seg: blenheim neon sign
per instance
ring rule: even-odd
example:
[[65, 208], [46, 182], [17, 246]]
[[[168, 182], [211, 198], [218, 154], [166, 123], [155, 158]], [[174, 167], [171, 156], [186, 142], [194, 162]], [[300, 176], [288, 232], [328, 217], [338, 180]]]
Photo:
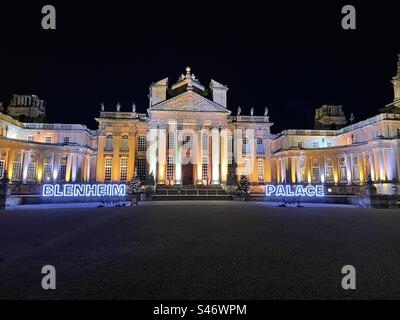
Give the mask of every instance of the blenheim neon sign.
[[42, 195], [46, 197], [52, 197], [50, 196], [59, 197], [89, 197], [112, 196], [126, 196], [126, 185], [122, 184], [66, 184], [62, 185], [58, 184], [50, 185], [52, 184], [44, 184], [42, 191]]
[[301, 185], [266, 185], [266, 196], [274, 196], [279, 197], [277, 196], [292, 197], [321, 197], [325, 196], [324, 189], [323, 185], [309, 185], [305, 186]]

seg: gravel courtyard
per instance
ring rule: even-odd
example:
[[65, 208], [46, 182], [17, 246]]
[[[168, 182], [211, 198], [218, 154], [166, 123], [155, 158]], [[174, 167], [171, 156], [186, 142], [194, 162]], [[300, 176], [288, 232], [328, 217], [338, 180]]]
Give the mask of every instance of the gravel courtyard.
[[[0, 211], [0, 299], [234, 299], [359, 299], [400, 298], [400, 210], [372, 210], [357, 208], [278, 208], [259, 203], [221, 202], [154, 202], [131, 208], [82, 208]], [[57, 271], [57, 290], [45, 291], [41, 289], [42, 265], [54, 265]], [[357, 290], [341, 290], [342, 267], [349, 264], [355, 266], [357, 273]]]

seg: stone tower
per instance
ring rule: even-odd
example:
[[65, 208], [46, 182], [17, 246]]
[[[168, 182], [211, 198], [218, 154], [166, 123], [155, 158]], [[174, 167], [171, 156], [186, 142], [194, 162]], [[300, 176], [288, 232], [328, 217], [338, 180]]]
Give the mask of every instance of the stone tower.
[[392, 81], [394, 92], [394, 104], [396, 107], [400, 107], [400, 54], [398, 54], [397, 73], [395, 77], [393, 77]]
[[7, 114], [22, 122], [44, 122], [46, 117], [45, 102], [37, 97], [36, 95], [16, 95], [14, 94], [11, 101], [9, 106], [7, 108]]

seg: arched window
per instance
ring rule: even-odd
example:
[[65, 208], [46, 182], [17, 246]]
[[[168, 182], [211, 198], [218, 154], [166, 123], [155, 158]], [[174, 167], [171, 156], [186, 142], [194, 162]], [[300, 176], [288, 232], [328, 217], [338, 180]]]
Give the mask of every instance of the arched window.
[[184, 138], [183, 145], [185, 149], [191, 150], [193, 148], [193, 144], [192, 137], [191, 135], [185, 135]]
[[139, 136], [138, 139], [138, 151], [142, 151], [142, 152], [146, 151], [146, 137], [144, 136]]
[[248, 143], [248, 138], [247, 137], [243, 137], [243, 145], [247, 145]]
[[263, 139], [261, 137], [257, 137], [257, 153], [264, 153]]
[[113, 136], [110, 134], [109, 133], [106, 137], [105, 147], [105, 151], [112, 151], [113, 149]]
[[121, 143], [121, 148], [120, 146], [121, 151], [128, 151], [129, 147], [128, 149], [128, 138], [129, 138], [127, 134], [125, 134], [122, 136]]

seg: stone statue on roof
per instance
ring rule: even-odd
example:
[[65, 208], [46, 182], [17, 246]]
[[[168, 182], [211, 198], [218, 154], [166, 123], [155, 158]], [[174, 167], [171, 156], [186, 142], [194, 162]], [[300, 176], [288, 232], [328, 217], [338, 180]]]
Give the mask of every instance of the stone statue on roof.
[[103, 102], [101, 104], [101, 111], [104, 111], [105, 110], [105, 106]]
[[250, 110], [250, 115], [253, 116], [254, 116], [254, 109], [252, 106]]
[[241, 107], [239, 106], [237, 110], [237, 115], [238, 117], [241, 113]]
[[116, 106], [117, 112], [120, 112], [121, 106], [119, 102], [118, 103]]
[[267, 106], [266, 108], [265, 106], [264, 115], [264, 116], [268, 116], [269, 111]]
[[133, 101], [132, 108], [132, 112], [135, 113], [136, 111], [136, 105]]

